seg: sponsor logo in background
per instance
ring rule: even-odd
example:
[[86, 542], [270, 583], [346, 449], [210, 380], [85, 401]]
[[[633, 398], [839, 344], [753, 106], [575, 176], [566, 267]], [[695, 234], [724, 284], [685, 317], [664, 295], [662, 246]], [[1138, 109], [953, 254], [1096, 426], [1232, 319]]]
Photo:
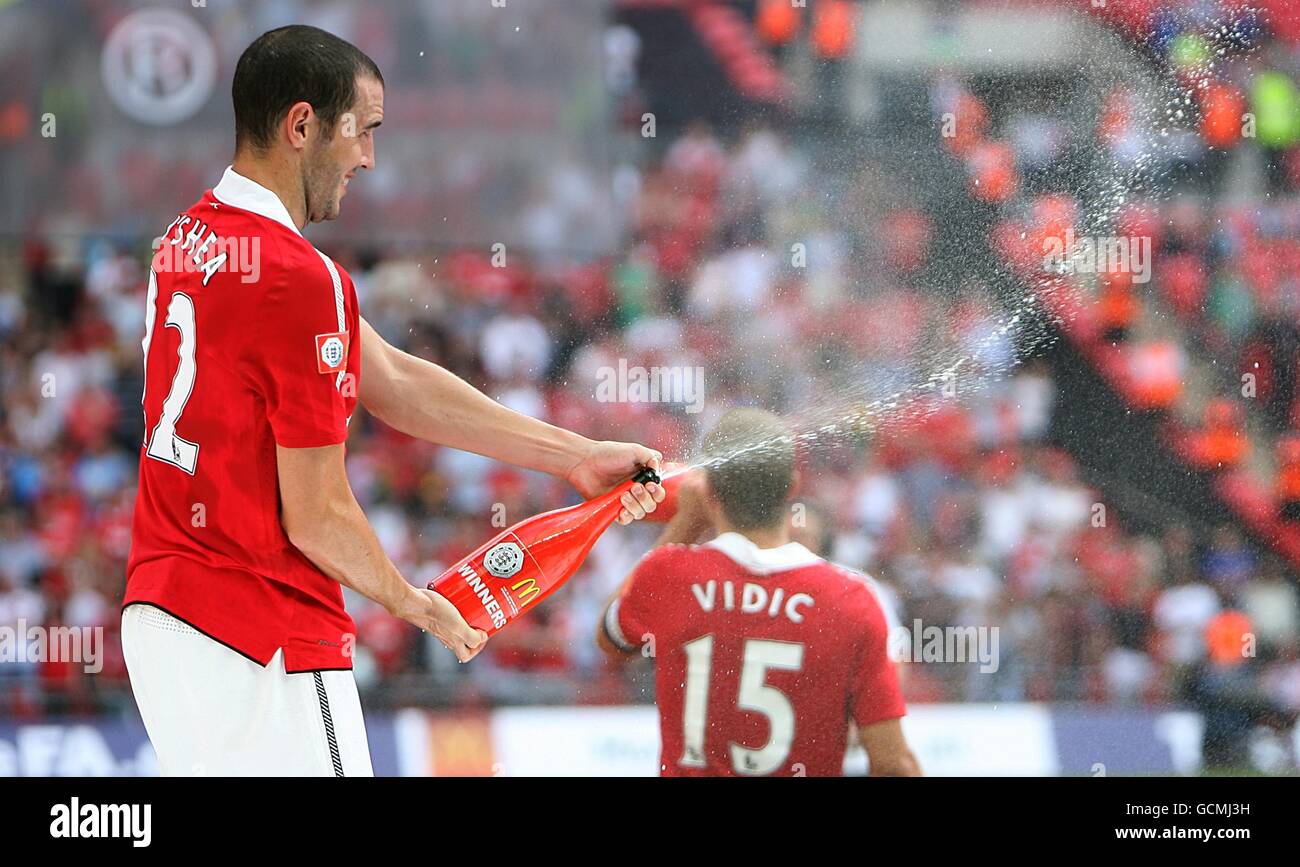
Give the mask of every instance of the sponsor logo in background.
[[136, 11], [124, 17], [108, 34], [101, 57], [101, 74], [108, 94], [117, 107], [136, 121], [155, 126], [173, 125], [189, 119], [205, 105], [213, 92], [217, 75], [217, 56], [211, 37], [193, 18], [174, 10], [155, 8]]
[[490, 717], [485, 715], [453, 713], [428, 713], [419, 720], [427, 727], [429, 752], [427, 767], [417, 769], [419, 773], [435, 776], [475, 776], [482, 777], [498, 775], [492, 740]]

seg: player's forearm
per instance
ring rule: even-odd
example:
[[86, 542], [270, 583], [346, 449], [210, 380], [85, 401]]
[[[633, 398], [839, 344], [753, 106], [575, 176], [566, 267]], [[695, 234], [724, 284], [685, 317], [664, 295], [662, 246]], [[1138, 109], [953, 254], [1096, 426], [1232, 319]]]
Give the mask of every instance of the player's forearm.
[[291, 542], [326, 575], [381, 605], [391, 613], [404, 619], [404, 612], [411, 607], [416, 590], [408, 584], [386, 554], [355, 499], [349, 498], [350, 502], [325, 503], [318, 512], [299, 526], [293, 526], [286, 520], [285, 527]]
[[869, 775], [874, 776], [922, 776], [922, 771], [919, 763], [904, 737], [899, 719], [890, 719], [860, 728], [858, 735], [869, 761]]
[[530, 469], [563, 476], [579, 461], [591, 443], [587, 438], [505, 407], [443, 367], [395, 350], [389, 370], [389, 380], [380, 399], [367, 401], [367, 408], [392, 427], [414, 437], [468, 451]]
[[887, 764], [882, 762], [870, 761], [869, 776], [878, 777], [919, 777], [923, 775], [919, 762], [909, 750], [904, 754], [895, 757]]

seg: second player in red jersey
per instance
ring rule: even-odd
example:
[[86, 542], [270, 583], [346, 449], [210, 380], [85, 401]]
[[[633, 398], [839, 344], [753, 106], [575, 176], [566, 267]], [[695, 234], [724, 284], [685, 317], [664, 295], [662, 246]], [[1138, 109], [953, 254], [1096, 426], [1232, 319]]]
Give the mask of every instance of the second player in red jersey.
[[[827, 562], [787, 536], [786, 499], [792, 483], [794, 450], [777, 418], [758, 410], [729, 412], [705, 441], [707, 452], [720, 456], [757, 440], [765, 443], [742, 457], [720, 462], [679, 488], [677, 510], [659, 545], [642, 559], [608, 607], [599, 635], [605, 649], [654, 655], [655, 697], [661, 724], [661, 773], [666, 776], [841, 775], [851, 722], [855, 724], [875, 774], [913, 774], [919, 771], [898, 725], [905, 711], [895, 666], [887, 656], [888, 623], [869, 578]], [[711, 527], [724, 531], [705, 544], [686, 544]]]

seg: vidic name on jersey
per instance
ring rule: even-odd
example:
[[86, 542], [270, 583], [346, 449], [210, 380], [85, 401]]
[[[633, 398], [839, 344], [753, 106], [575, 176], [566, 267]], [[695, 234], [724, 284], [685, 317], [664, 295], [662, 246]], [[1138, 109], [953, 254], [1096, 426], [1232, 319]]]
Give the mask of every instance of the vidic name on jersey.
[[[782, 614], [793, 623], [801, 623], [804, 618], [801, 608], [814, 606], [815, 602], [811, 595], [801, 592], [786, 596], [786, 591], [778, 586], [769, 594], [768, 588], [760, 584], [745, 582], [741, 588], [739, 610], [746, 615], [766, 612], [770, 618]], [[718, 581], [710, 580], [704, 585], [692, 584], [691, 591], [703, 611], [712, 612], [717, 607]], [[735, 586], [729, 579], [722, 582], [722, 610], [730, 611], [737, 610]]]

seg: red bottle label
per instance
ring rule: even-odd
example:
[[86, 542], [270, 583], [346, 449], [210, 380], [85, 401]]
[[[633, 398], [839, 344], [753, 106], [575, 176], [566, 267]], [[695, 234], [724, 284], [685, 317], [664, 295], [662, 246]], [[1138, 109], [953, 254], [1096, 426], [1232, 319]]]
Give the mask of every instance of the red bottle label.
[[483, 546], [457, 567], [431, 583], [430, 587], [451, 601], [470, 625], [492, 634], [520, 615], [529, 605], [544, 595], [549, 588], [549, 582], [535, 559], [514, 532], [507, 531]]
[[[579, 505], [537, 515], [504, 531], [434, 579], [426, 586], [451, 602], [469, 625], [493, 634], [543, 599], [575, 573], [597, 538], [616, 518], [621, 496], [641, 481], [658, 481], [659, 477], [651, 469], [643, 469], [633, 479], [596, 498]], [[520, 532], [531, 541], [524, 542]]]

